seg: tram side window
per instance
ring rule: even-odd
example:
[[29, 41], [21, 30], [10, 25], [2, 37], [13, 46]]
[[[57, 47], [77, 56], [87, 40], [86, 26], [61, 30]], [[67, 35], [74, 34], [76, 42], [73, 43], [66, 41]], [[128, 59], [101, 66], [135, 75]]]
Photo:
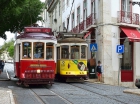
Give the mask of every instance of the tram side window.
[[44, 43], [40, 42], [35, 42], [34, 45], [33, 49], [34, 51], [34, 58], [44, 58]]
[[81, 48], [81, 58], [86, 58], [86, 46], [82, 45]]
[[53, 59], [53, 53], [54, 49], [53, 51], [53, 45], [50, 45], [46, 44], [46, 59]]
[[22, 43], [23, 49], [23, 53], [22, 51], [23, 55], [22, 54], [23, 58], [31, 58], [31, 43], [29, 42], [24, 42]]
[[71, 46], [71, 59], [79, 59], [80, 52], [79, 51], [79, 46], [75, 45], [76, 46]]
[[60, 48], [62, 49], [61, 58], [64, 59], [69, 59], [69, 46], [68, 45], [64, 45]]

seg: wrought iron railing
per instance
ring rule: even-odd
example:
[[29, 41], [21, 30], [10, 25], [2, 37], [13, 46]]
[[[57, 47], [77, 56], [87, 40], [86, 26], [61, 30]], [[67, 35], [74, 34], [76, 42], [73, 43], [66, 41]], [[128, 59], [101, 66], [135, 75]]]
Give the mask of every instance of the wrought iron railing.
[[89, 15], [86, 19], [87, 20], [84, 20], [81, 22], [70, 31], [77, 33], [81, 32], [90, 26], [95, 24], [95, 13], [93, 13]]
[[134, 13], [125, 11], [118, 11], [118, 23], [125, 23], [132, 24], [139, 25], [139, 14]]

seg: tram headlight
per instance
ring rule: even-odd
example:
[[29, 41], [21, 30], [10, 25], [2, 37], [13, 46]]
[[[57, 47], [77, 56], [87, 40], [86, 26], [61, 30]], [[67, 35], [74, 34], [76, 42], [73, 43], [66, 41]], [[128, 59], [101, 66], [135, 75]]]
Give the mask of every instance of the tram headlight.
[[40, 73], [42, 71], [39, 69], [37, 69], [37, 73]]

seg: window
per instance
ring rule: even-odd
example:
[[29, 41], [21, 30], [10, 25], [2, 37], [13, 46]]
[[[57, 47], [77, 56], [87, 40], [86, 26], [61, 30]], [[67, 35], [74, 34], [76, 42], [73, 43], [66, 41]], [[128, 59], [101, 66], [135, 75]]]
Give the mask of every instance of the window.
[[80, 7], [78, 7], [77, 10], [77, 26], [80, 22]]
[[127, 23], [132, 23], [132, 13], [131, 13], [129, 0], [122, 0], [122, 13], [121, 11], [122, 20]]
[[79, 59], [79, 46], [75, 45], [73, 46], [71, 46], [71, 59]]
[[52, 14], [52, 25], [53, 23], [54, 17], [52, 12]]
[[73, 29], [75, 25], [74, 19], [75, 17], [73, 12], [72, 14], [72, 20], [71, 18], [72, 22], [72, 29]]
[[59, 33], [61, 29], [61, 26], [59, 26]]
[[67, 0], [67, 6], [69, 6], [69, 0]]
[[57, 16], [57, 5], [55, 8], [55, 20]]
[[[67, 27], [69, 27], [68, 24], [69, 26], [69, 16], [67, 19]], [[68, 28], [66, 29], [69, 30]]]
[[122, 11], [125, 11], [130, 12], [130, 5], [129, 1], [131, 0], [122, 0]]
[[60, 12], [61, 8], [61, 4], [59, 0], [59, 17], [61, 13]]
[[69, 59], [69, 46], [67, 45], [63, 45], [62, 47], [61, 45], [61, 50], [62, 50], [61, 54], [61, 58], [64, 59]]
[[62, 9], [64, 12], [65, 8], [65, 0], [62, 0]]
[[86, 20], [87, 14], [87, 2], [88, 1], [84, 0], [83, 7], [83, 19]]
[[46, 43], [46, 59], [54, 59], [54, 48], [52, 43]]
[[36, 42], [32, 45], [34, 45], [33, 48], [34, 58], [44, 58], [44, 43], [40, 42]]
[[95, 8], [96, 10], [95, 5], [95, 1], [92, 1], [91, 4], [91, 13], [93, 13], [93, 17], [95, 20], [95, 10], [96, 12]]
[[22, 57], [23, 55], [23, 58], [31, 58], [31, 42], [23, 42], [22, 44], [23, 50], [22, 54], [23, 53]]
[[65, 27], [65, 22], [63, 22], [63, 30]]
[[86, 58], [86, 50], [87, 50], [86, 46], [82, 45], [81, 48], [81, 58]]
[[48, 12], [46, 10], [46, 21], [48, 17]]

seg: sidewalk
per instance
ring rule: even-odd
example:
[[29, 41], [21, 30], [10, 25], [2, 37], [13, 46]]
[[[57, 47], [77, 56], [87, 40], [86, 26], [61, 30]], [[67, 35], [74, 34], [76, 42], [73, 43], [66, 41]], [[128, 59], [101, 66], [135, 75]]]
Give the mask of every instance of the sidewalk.
[[[7, 88], [0, 87], [0, 104], [15, 104], [12, 92], [12, 90]], [[3, 70], [5, 71], [1, 73], [0, 76], [0, 81], [5, 81], [10, 80], [9, 77], [9, 76], [6, 70]]]
[[[128, 88], [126, 89], [122, 92], [127, 93], [138, 95], [140, 96], [140, 89], [136, 88]], [[106, 84], [102, 82], [97, 82], [97, 79], [87, 79], [89, 80], [85, 80], [92, 83], [101, 84]]]

